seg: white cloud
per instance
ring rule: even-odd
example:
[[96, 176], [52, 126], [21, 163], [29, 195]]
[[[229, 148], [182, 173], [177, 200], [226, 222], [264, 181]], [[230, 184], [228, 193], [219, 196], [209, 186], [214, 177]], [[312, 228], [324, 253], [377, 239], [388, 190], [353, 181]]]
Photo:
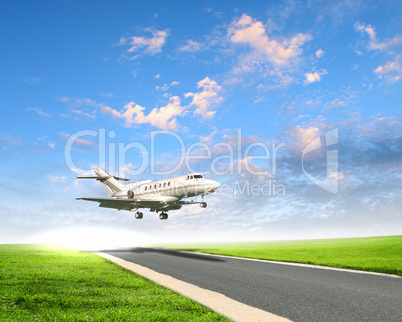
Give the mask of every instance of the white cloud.
[[216, 82], [212, 80], [208, 77], [206, 77], [197, 83], [197, 88], [203, 88], [203, 92], [195, 93], [190, 92], [185, 94], [185, 98], [192, 97], [193, 99], [189, 106], [196, 106], [194, 113], [199, 115], [205, 119], [213, 117], [216, 112], [211, 110], [211, 108], [218, 105], [223, 99], [223, 97], [219, 97], [218, 93], [222, 88]]
[[115, 110], [107, 106], [102, 105], [100, 110], [104, 113], [108, 113], [115, 117], [125, 119], [125, 124], [128, 128], [134, 124], [144, 124], [148, 123], [153, 126], [162, 129], [167, 130], [165, 129], [173, 130], [177, 129], [178, 125], [176, 117], [182, 115], [184, 111], [184, 107], [181, 106], [181, 102], [179, 96], [175, 96], [170, 98], [170, 102], [166, 106], [152, 109], [152, 111], [147, 115], [144, 114], [145, 107], [143, 107], [133, 102], [126, 104], [124, 108], [120, 111]]
[[325, 53], [326, 52], [320, 49], [319, 48], [316, 52], [316, 57], [319, 58], [323, 57]]
[[200, 42], [195, 41], [190, 39], [191, 40], [187, 40], [186, 44], [180, 47], [179, 50], [185, 51], [188, 52], [196, 52], [204, 50], [208, 49], [206, 48], [208, 47], [204, 44]]
[[68, 104], [69, 110], [71, 112], [78, 115], [87, 117], [91, 118], [95, 118], [96, 116], [96, 112], [99, 107], [99, 105], [96, 101], [86, 98], [74, 98], [65, 96], [63, 97], [56, 98], [60, 101], [64, 103]]
[[120, 118], [122, 117], [122, 114], [118, 111], [108, 106], [101, 104], [103, 105], [100, 105], [101, 112], [108, 114], [111, 114], [113, 117]]
[[376, 32], [373, 26], [369, 25], [360, 24], [356, 23], [354, 28], [358, 31], [367, 33], [369, 37], [368, 49], [371, 50], [385, 51], [391, 47], [401, 44], [402, 44], [402, 37], [398, 36], [393, 37], [395, 38], [387, 39], [382, 42], [377, 39]]
[[398, 61], [391, 62], [389, 61], [383, 66], [379, 66], [375, 71], [375, 73], [380, 74], [386, 74], [397, 71], [400, 72], [402, 67]]
[[[125, 38], [125, 37], [121, 38], [117, 45], [130, 45], [130, 48], [126, 51], [129, 53], [133, 53], [143, 49], [146, 54], [154, 55], [161, 52], [162, 48], [164, 45], [169, 34], [169, 32], [167, 29], [163, 30], [158, 30], [151, 28], [147, 28], [143, 30], [152, 34], [152, 37], [140, 37], [136, 36], [130, 37]], [[138, 55], [131, 57], [132, 60], [138, 57]]]
[[165, 92], [169, 89], [169, 85], [165, 84], [162, 86], [156, 86], [155, 88], [158, 90], [165, 91]]
[[113, 98], [115, 95], [111, 93], [107, 92], [99, 92], [100, 95], [110, 98]]
[[[91, 146], [94, 146], [98, 143], [86, 140], [76, 137], [75, 136], [74, 143], [83, 148], [91, 148]], [[66, 140], [66, 141], [71, 138], [70, 137], [74, 135], [73, 133], [72, 135], [62, 132], [60, 132], [60, 136]]]
[[71, 111], [72, 113], [84, 116], [91, 118], [95, 118], [96, 116], [96, 110], [94, 110], [90, 113], [84, 111], [79, 109], [70, 109], [70, 113]]
[[57, 100], [64, 103], [67, 103], [73, 100], [73, 99], [67, 96], [62, 96], [64, 97], [57, 97]]
[[316, 138], [319, 137], [320, 130], [318, 127], [314, 126], [307, 126], [303, 127], [299, 126], [297, 126], [290, 132], [290, 136], [295, 140], [294, 142], [296, 147], [300, 147], [303, 148], [306, 146]]
[[327, 74], [327, 72], [326, 70], [323, 70], [312, 73], [306, 73], [304, 74], [305, 78], [303, 85], [307, 85], [311, 83], [318, 82], [322, 81], [321, 80], [321, 76]]
[[62, 176], [58, 177], [59, 176], [54, 176], [49, 174], [48, 177], [51, 183], [53, 184], [57, 183], [61, 183], [65, 181], [66, 177]]
[[41, 81], [41, 79], [37, 77], [29, 76], [31, 77], [27, 77], [22, 80], [24, 83], [35, 84]]
[[29, 111], [33, 111], [40, 115], [45, 117], [49, 117], [50, 115], [41, 110], [39, 107], [35, 107], [33, 108], [28, 108], [25, 110]]
[[260, 96], [256, 98], [253, 102], [253, 104], [256, 104], [262, 101], [265, 101], [266, 100], [264, 96]]
[[278, 41], [270, 38], [267, 33], [264, 25], [260, 22], [253, 19], [245, 13], [240, 18], [232, 23], [228, 29], [231, 42], [236, 43], [243, 43], [249, 45], [254, 51], [256, 53], [263, 56], [274, 65], [281, 66], [288, 65], [295, 57], [299, 56], [302, 52], [301, 46], [312, 39], [312, 35], [300, 33], [293, 37], [282, 41]]
[[160, 79], [160, 74], [156, 74], [154, 77], [154, 78], [159, 79]]
[[305, 80], [304, 84], [305, 84], [321, 81], [321, 79], [320, 75], [316, 72], [314, 73], [307, 73], [303, 74], [305, 75]]
[[400, 80], [402, 73], [402, 65], [398, 62], [400, 61], [389, 61], [383, 66], [378, 66], [375, 70], [374, 72], [378, 75], [379, 79], [384, 77], [389, 83], [393, 83]]
[[0, 142], [3, 149], [10, 147], [22, 147], [24, 146], [24, 142], [21, 138], [13, 136], [9, 134], [4, 133], [0, 133]]
[[96, 101], [86, 98], [76, 98], [65, 96], [61, 97], [58, 97], [57, 100], [62, 102], [65, 103], [70, 103], [70, 106], [91, 106], [96, 107], [98, 106], [98, 102], [97, 104]]
[[175, 81], [171, 82], [168, 86], [168, 84], [164, 84], [163, 86], [158, 86], [160, 85], [155, 86], [156, 89], [161, 91], [163, 92], [167, 92], [170, 86], [174, 86], [180, 84], [180, 82]]

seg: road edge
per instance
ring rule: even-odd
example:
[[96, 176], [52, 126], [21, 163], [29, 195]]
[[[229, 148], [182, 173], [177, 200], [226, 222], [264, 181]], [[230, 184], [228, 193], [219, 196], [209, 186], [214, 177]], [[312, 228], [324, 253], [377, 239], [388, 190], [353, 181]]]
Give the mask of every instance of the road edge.
[[208, 256], [221, 257], [225, 258], [243, 260], [259, 262], [277, 264], [283, 265], [317, 269], [328, 270], [343, 272], [358, 274], [362, 274], [393, 278], [397, 278], [398, 279], [402, 278], [402, 276], [392, 274], [375, 272], [371, 271], [367, 271], [351, 269], [340, 268], [329, 266], [325, 266], [310, 264], [306, 264], [302, 263], [268, 260], [234, 256], [218, 254], [198, 252], [186, 251], [168, 248], [150, 247], [146, 247], [148, 248], [162, 250], [170, 250], [190, 254], [198, 254]]

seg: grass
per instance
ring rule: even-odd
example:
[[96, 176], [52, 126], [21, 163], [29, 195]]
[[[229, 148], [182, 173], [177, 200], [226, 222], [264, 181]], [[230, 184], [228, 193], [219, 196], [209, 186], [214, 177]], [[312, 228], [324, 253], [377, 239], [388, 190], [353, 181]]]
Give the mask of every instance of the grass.
[[154, 283], [115, 264], [95, 254], [43, 245], [0, 245], [0, 321], [98, 321], [102, 320], [129, 321], [227, 321], [227, 319], [205, 307], [170, 290]]
[[283, 241], [249, 242], [181, 245], [163, 246], [173, 249], [214, 254], [269, 260], [300, 263], [334, 267], [348, 269], [368, 271], [398, 275], [402, 276], [402, 235], [396, 236], [357, 238], [330, 239], [312, 240]]

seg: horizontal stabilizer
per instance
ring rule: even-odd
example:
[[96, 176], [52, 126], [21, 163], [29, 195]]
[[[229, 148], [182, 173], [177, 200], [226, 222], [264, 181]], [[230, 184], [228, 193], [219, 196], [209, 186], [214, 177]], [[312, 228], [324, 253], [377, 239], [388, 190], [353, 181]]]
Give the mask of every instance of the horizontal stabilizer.
[[124, 181], [129, 181], [129, 179], [117, 177], [115, 176], [78, 176], [80, 177], [76, 177], [76, 179], [93, 179], [103, 181], [108, 179], [113, 178], [117, 180]]

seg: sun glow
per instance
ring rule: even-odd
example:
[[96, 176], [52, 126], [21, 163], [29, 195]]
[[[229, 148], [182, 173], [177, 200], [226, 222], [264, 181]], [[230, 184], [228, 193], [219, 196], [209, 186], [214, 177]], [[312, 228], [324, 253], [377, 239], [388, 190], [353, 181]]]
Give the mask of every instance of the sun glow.
[[27, 243], [41, 243], [54, 244], [59, 246], [77, 249], [97, 250], [106, 249], [113, 249], [121, 247], [132, 247], [152, 243], [153, 239], [148, 235], [134, 231], [116, 229], [83, 227], [71, 228], [52, 231], [37, 235], [26, 240]]

